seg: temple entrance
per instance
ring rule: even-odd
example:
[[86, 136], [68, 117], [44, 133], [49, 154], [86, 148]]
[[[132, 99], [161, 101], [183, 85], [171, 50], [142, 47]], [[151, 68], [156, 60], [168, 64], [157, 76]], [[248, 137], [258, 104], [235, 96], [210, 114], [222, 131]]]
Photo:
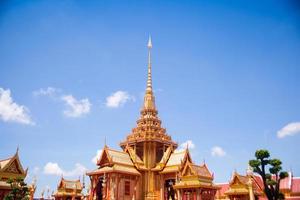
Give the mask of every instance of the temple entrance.
[[103, 198], [103, 179], [104, 178], [100, 177], [98, 183], [96, 187], [96, 194], [97, 200], [102, 200]]
[[175, 191], [173, 187], [173, 186], [175, 183], [175, 179], [169, 179], [165, 181], [165, 200], [175, 200]]
[[194, 191], [192, 190], [184, 190], [183, 197], [184, 200], [193, 200], [197, 198], [194, 198]]

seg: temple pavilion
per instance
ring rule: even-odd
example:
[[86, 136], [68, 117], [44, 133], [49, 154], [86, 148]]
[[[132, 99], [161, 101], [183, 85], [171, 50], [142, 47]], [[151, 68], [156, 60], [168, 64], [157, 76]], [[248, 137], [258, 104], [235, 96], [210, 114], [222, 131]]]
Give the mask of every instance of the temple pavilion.
[[[8, 158], [1, 160], [0, 161], [0, 200], [4, 199], [7, 194], [12, 190], [11, 185], [6, 182], [10, 179], [13, 180], [20, 178], [25, 179], [27, 175], [28, 169], [24, 169], [20, 161], [19, 156], [19, 150], [17, 149], [16, 153], [12, 156]], [[29, 199], [32, 200], [36, 188], [35, 181], [32, 185], [28, 185], [29, 193]]]
[[78, 178], [78, 180], [67, 180], [62, 177], [57, 187], [57, 190], [53, 196], [55, 199], [56, 200], [79, 200], [83, 199], [83, 193], [82, 195], [83, 186]]
[[200, 165], [196, 165], [192, 160], [189, 150], [176, 151], [177, 143], [172, 140], [171, 136], [167, 134], [166, 129], [162, 127], [162, 123], [158, 116], [158, 112], [155, 103], [155, 99], [152, 86], [152, 73], [151, 53], [152, 45], [151, 38], [149, 38], [148, 45], [148, 71], [147, 84], [142, 107], [140, 112], [140, 116], [130, 134], [120, 144], [121, 150], [112, 149], [105, 145], [101, 155], [98, 159], [96, 169], [87, 173], [91, 180], [91, 186], [89, 195], [89, 199], [94, 200], [133, 200], [167, 200], [171, 199], [198, 200], [210, 200], [214, 199], [218, 187], [213, 182], [213, 176], [206, 164]]
[[[255, 173], [248, 169], [246, 175], [242, 175], [236, 172], [234, 172], [232, 176], [230, 181], [227, 183], [216, 184], [221, 188], [217, 192], [216, 196], [216, 200], [268, 200], [264, 192], [264, 185], [261, 176]], [[292, 173], [293, 172], [289, 172], [287, 177], [280, 181], [280, 190], [284, 195], [286, 200], [300, 200], [300, 177], [294, 177]]]

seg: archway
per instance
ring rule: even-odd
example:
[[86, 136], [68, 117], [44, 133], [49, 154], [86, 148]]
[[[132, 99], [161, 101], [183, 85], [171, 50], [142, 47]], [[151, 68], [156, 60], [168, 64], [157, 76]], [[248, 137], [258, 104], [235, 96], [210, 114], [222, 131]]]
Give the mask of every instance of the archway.
[[175, 191], [173, 187], [173, 186], [175, 183], [175, 179], [169, 179], [165, 181], [165, 200], [175, 200]]
[[103, 179], [104, 178], [100, 177], [96, 187], [96, 194], [97, 200], [102, 200], [103, 198]]

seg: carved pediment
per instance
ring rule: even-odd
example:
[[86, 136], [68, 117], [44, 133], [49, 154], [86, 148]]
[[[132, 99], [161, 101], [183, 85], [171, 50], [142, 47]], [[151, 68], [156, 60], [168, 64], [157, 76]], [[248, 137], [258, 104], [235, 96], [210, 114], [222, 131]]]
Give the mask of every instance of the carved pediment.
[[104, 149], [100, 158], [98, 162], [98, 165], [102, 166], [106, 164], [109, 164], [111, 160], [111, 159], [108, 154], [106, 150], [107, 149]]
[[18, 162], [16, 160], [14, 161], [6, 168], [4, 172], [18, 174], [22, 174], [22, 170], [21, 172]]

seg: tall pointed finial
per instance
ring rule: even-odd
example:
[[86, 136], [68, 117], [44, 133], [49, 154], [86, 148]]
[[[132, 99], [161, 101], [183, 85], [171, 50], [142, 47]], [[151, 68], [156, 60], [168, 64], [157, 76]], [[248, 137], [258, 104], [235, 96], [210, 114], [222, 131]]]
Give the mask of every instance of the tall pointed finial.
[[151, 55], [152, 43], [151, 38], [149, 35], [148, 45], [147, 43], [148, 51], [148, 73], [147, 84], [146, 93], [144, 99], [144, 104], [143, 108], [148, 109], [156, 109], [155, 106], [155, 98], [153, 94], [152, 87], [152, 70]]
[[149, 36], [148, 45], [147, 44], [148, 50], [148, 72], [147, 87], [147, 91], [152, 91], [152, 79], [151, 64], [151, 53], [152, 45], [151, 36]]
[[106, 137], [105, 135], [104, 142], [104, 146], [106, 149], [107, 145]]
[[152, 47], [152, 45], [151, 36], [149, 34], [148, 44], [149, 45], [147, 45], [150, 50]]

